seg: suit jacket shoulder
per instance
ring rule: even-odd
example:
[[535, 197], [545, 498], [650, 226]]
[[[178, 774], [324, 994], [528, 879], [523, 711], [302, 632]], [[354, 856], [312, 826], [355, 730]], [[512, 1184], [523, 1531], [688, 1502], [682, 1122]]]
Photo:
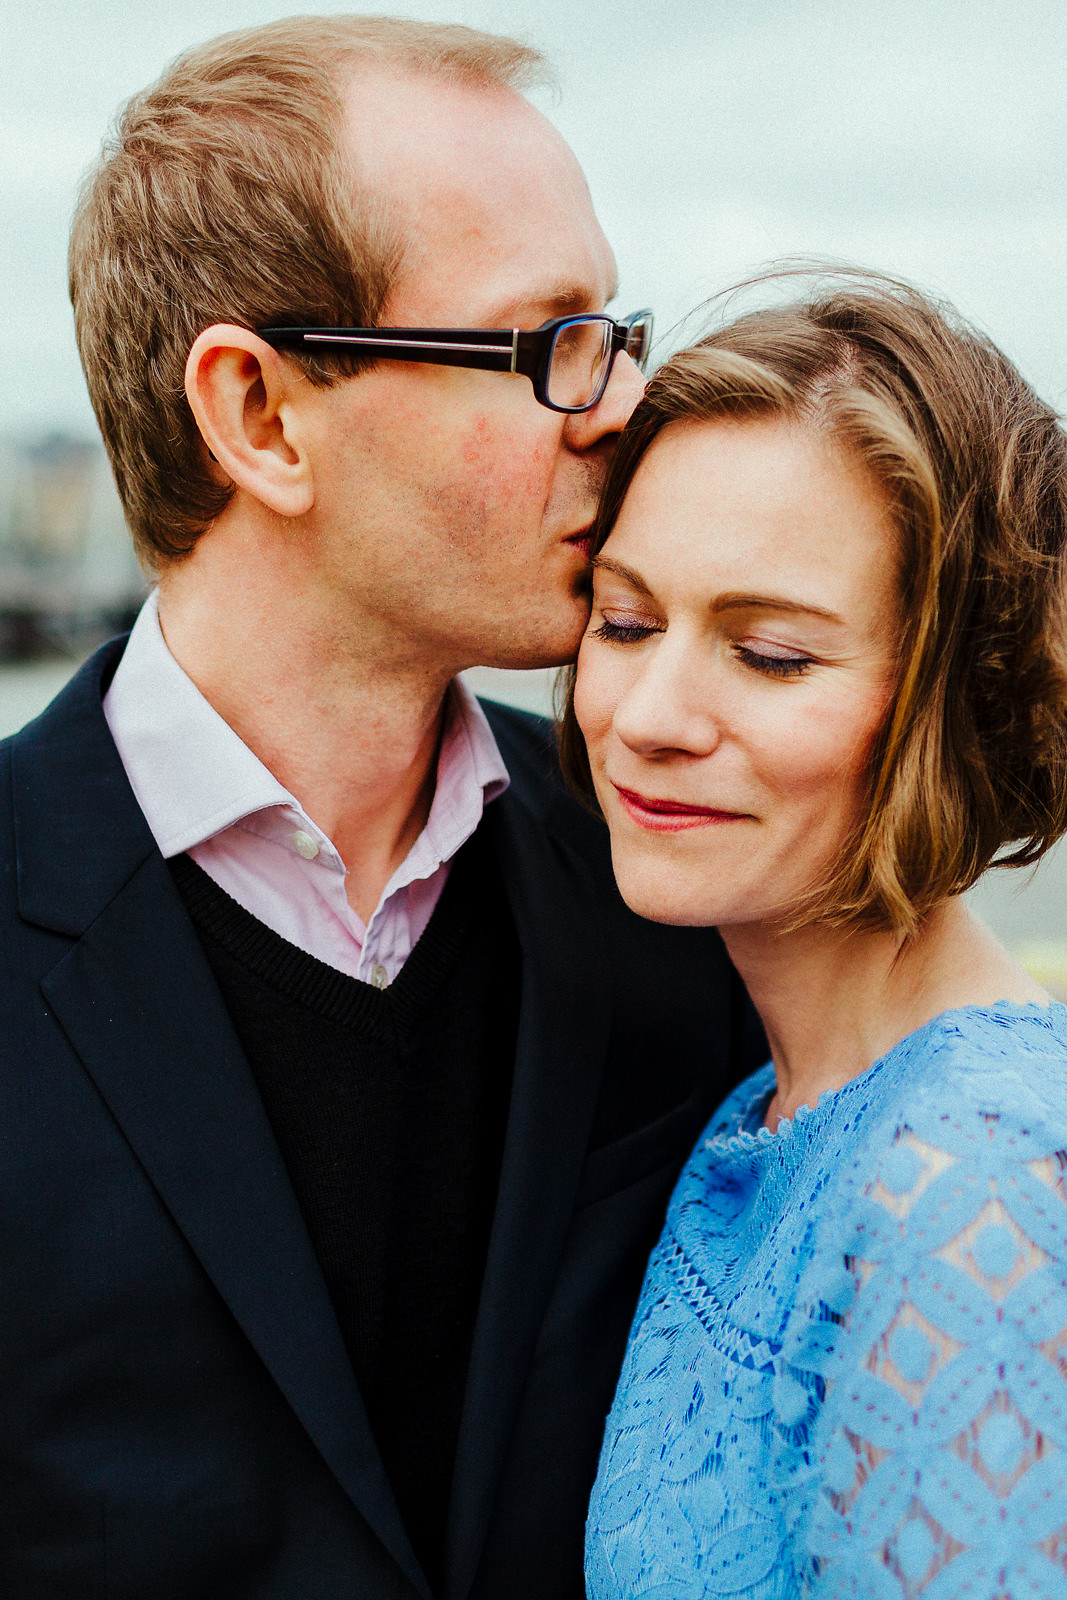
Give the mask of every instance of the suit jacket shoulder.
[[556, 757], [556, 741], [554, 725], [549, 717], [483, 699], [480, 703], [487, 717], [515, 789], [532, 811], [544, 817], [555, 802], [568, 797]]
[[[555, 726], [549, 718], [493, 702], [482, 703], [512, 781], [509, 793], [528, 815], [567, 850], [579, 857], [593, 877], [600, 897], [599, 914], [622, 909], [611, 866], [610, 838], [604, 821], [579, 801], [568, 787], [560, 769]], [[717, 948], [721, 948], [716, 935], [710, 935]], [[635, 920], [630, 912], [625, 918]]]
[[[625, 904], [614, 881], [608, 827], [569, 791], [560, 769], [554, 725], [548, 718], [487, 701], [484, 708], [513, 783], [505, 798], [526, 824], [512, 831], [510, 854], [522, 853], [526, 831], [539, 830], [585, 874], [585, 887], [571, 913], [586, 916], [586, 937], [603, 945], [604, 958], [597, 981], [607, 984], [611, 1034], [607, 1054], [611, 1063], [592, 1131], [594, 1148], [657, 1118], [695, 1093], [710, 1112], [725, 1092], [766, 1059], [766, 1045], [759, 1022], [715, 929], [660, 925], [637, 916]], [[542, 937], [553, 937], [551, 909], [543, 902]], [[520, 904], [534, 905], [533, 895]]]

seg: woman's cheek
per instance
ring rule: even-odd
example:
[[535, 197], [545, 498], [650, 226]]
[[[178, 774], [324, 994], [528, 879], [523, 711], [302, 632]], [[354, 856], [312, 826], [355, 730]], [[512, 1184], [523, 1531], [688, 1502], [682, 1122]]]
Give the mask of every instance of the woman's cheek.
[[609, 732], [618, 695], [612, 695], [612, 675], [609, 654], [600, 642], [587, 636], [580, 647], [574, 699], [575, 715], [592, 757]]
[[797, 697], [784, 697], [780, 715], [770, 732], [767, 748], [777, 752], [776, 759], [783, 788], [796, 794], [826, 793], [847, 803], [867, 767], [874, 740], [881, 723], [882, 697], [867, 696], [861, 687], [852, 694], [840, 697], [820, 694], [805, 703]]

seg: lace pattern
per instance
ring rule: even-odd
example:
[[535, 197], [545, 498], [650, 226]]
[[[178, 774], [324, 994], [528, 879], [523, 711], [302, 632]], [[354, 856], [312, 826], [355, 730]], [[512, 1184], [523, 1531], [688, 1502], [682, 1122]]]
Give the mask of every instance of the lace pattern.
[[901, 1043], [865, 1074], [771, 1133], [756, 1126], [774, 1080], [768, 1067], [747, 1082], [718, 1112], [677, 1187], [645, 1284], [606, 1434], [588, 1525], [587, 1578], [590, 1600], [698, 1600], [723, 1594], [757, 1600], [851, 1595], [868, 1600], [1026, 1600], [1067, 1596], [1067, 1011], [1003, 1005], [948, 1013]]

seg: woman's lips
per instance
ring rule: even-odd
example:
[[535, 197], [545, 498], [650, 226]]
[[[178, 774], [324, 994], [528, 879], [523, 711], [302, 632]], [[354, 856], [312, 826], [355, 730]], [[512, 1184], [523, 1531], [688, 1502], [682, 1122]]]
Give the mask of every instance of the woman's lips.
[[626, 813], [641, 826], [652, 831], [672, 832], [750, 819], [747, 814], [730, 812], [673, 800], [648, 797], [613, 783]]

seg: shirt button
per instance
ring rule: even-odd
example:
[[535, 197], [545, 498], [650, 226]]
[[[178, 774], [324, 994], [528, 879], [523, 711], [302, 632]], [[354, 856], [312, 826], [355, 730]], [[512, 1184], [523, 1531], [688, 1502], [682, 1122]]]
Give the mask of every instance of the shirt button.
[[291, 836], [291, 843], [296, 852], [304, 859], [310, 861], [315, 859], [319, 853], [319, 846], [313, 837], [307, 832], [301, 829], [296, 829]]
[[389, 980], [387, 969], [380, 963], [375, 963], [372, 967], [370, 976], [372, 985], [379, 989], [383, 989], [388, 986]]

